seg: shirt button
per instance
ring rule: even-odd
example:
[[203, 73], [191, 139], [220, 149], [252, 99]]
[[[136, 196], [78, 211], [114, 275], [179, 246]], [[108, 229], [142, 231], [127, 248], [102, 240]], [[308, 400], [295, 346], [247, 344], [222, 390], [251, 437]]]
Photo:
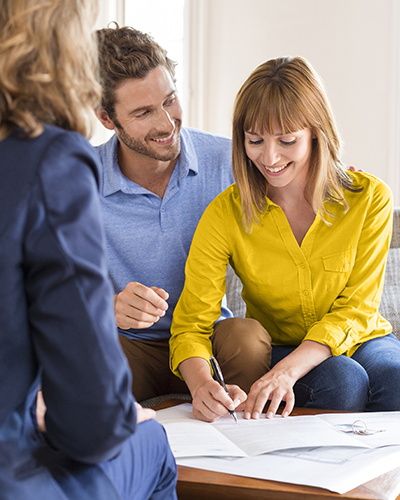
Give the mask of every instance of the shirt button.
[[306, 290], [304, 290], [303, 293], [306, 297], [307, 296], [309, 295], [309, 292]]
[[300, 265], [300, 266], [303, 270], [305, 268], [305, 264], [302, 262]]

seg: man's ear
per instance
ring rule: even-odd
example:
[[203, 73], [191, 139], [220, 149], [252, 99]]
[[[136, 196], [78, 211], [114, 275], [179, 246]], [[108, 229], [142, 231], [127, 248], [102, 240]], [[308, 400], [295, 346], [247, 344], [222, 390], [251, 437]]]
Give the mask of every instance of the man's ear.
[[94, 111], [98, 119], [102, 124], [104, 127], [110, 130], [114, 130], [115, 129], [115, 125], [111, 119], [110, 118], [108, 114], [105, 110], [98, 108]]

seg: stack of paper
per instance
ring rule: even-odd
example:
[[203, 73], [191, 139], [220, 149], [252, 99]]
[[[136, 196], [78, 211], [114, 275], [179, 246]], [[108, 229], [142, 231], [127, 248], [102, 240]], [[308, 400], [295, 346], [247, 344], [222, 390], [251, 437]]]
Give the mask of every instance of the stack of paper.
[[[244, 420], [242, 414], [238, 414], [238, 424], [234, 423], [230, 415], [211, 424], [198, 421], [192, 415], [192, 406], [188, 403], [157, 412], [157, 420], [164, 425], [173, 452], [178, 464], [197, 468], [258, 478], [325, 488], [340, 493], [344, 493], [360, 485], [400, 466], [400, 412], [356, 413], [340, 413], [289, 417], [284, 419], [278, 415], [274, 419]], [[352, 432], [352, 425], [360, 419], [368, 429], [379, 431], [369, 435], [357, 435]], [[358, 422], [356, 428], [364, 425]]]

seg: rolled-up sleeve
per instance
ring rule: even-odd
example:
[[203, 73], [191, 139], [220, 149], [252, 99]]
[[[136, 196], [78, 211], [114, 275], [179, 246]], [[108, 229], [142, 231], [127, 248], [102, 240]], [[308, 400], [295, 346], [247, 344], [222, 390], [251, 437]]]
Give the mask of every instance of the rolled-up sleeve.
[[212, 352], [210, 337], [213, 332], [214, 323], [221, 316], [221, 305], [226, 289], [225, 279], [227, 266], [229, 261], [229, 246], [225, 232], [220, 230], [224, 225], [224, 217], [219, 203], [214, 203], [207, 208], [195, 232], [185, 271], [185, 287], [174, 312], [171, 330], [170, 350], [171, 368], [174, 373], [180, 377], [179, 364], [186, 359], [193, 357], [199, 357], [208, 360]]

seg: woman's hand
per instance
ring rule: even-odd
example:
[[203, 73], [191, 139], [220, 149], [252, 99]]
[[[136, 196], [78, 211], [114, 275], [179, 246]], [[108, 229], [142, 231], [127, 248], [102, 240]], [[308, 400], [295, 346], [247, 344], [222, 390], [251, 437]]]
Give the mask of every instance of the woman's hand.
[[149, 408], [143, 408], [139, 403], [135, 402], [136, 409], [137, 413], [137, 423], [139, 424], [145, 421], [152, 419], [154, 419], [156, 414], [154, 410]]
[[288, 416], [293, 409], [295, 401], [293, 387], [296, 381], [289, 373], [284, 370], [275, 367], [271, 370], [252, 385], [244, 410], [244, 418], [247, 419], [253, 418], [254, 420], [259, 418], [267, 401], [271, 400], [267, 414], [267, 418], [273, 418], [277, 411], [281, 402], [286, 402], [282, 415], [284, 417]]
[[180, 364], [179, 369], [187, 384], [191, 392], [193, 400], [193, 414], [197, 419], [208, 422], [216, 421], [219, 418], [228, 414], [228, 410], [234, 410], [246, 400], [247, 396], [245, 392], [235, 385], [227, 385], [229, 396], [217, 381], [212, 378], [210, 368], [206, 360], [202, 358], [189, 358]]
[[217, 381], [211, 379], [203, 385], [199, 387], [197, 391], [192, 395], [193, 399], [193, 414], [197, 419], [209, 422], [213, 422], [228, 414], [228, 410], [234, 410], [247, 398], [246, 394], [236, 385], [227, 385], [229, 396]]
[[45, 404], [43, 396], [43, 393], [40, 389], [37, 394], [36, 409], [36, 415], [38, 427], [41, 432], [44, 433], [46, 432], [45, 417], [45, 413], [46, 415], [47, 408]]
[[[47, 409], [43, 397], [42, 391], [38, 391], [37, 395], [36, 410], [36, 415], [37, 419], [38, 427], [41, 432], [46, 432], [45, 420], [45, 416]], [[137, 422], [138, 424], [147, 420], [154, 419], [156, 414], [154, 410], [147, 408], [143, 408], [139, 403], [135, 402], [136, 409], [137, 413]]]
[[266, 374], [253, 384], [247, 399], [244, 411], [244, 418], [247, 419], [253, 418], [258, 419], [267, 401], [270, 400], [270, 404], [267, 412], [267, 418], [273, 418], [276, 413], [281, 402], [286, 402], [282, 415], [284, 417], [288, 416], [293, 409], [295, 401], [293, 389], [294, 384], [302, 377], [332, 355], [329, 347], [314, 341], [306, 340], [287, 356], [278, 363]]

